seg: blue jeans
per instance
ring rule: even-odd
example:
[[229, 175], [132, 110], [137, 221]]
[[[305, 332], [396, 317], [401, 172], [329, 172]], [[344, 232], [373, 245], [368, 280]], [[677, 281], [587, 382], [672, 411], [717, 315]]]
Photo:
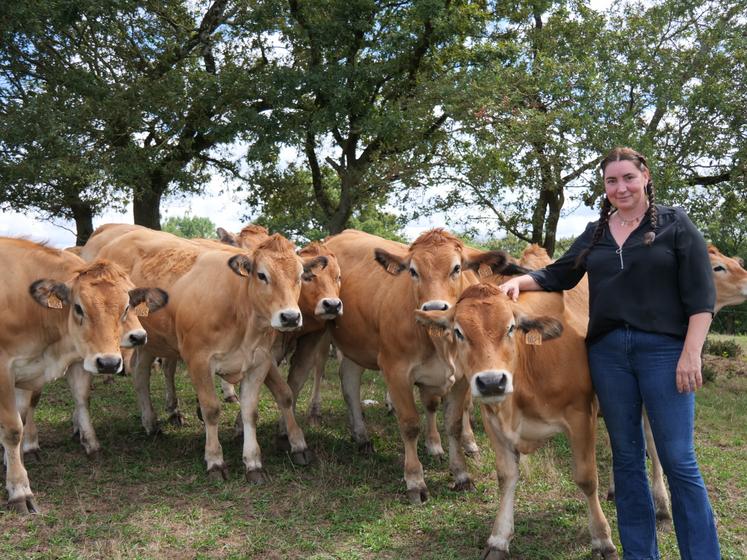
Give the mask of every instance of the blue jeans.
[[676, 368], [683, 346], [683, 341], [670, 336], [645, 332], [623, 326], [592, 342], [588, 347], [590, 370], [612, 446], [618, 528], [625, 560], [659, 560], [654, 507], [646, 473], [645, 444], [641, 417], [643, 404], [648, 414], [655, 442], [671, 494], [674, 527], [682, 560], [717, 560], [721, 558], [713, 514], [695, 456], [693, 436], [694, 428], [694, 393], [678, 393], [676, 386]]

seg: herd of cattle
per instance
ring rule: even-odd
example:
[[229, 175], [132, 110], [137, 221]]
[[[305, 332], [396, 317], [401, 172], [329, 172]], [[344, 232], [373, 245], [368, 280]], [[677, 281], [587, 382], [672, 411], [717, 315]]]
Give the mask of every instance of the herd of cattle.
[[[481, 408], [485, 429], [494, 450], [501, 493], [500, 508], [483, 558], [508, 558], [520, 454], [529, 454], [559, 431], [570, 439], [574, 479], [587, 498], [593, 554], [606, 559], [618, 558], [598, 497], [595, 440], [598, 406], [591, 387], [584, 342], [588, 317], [588, 287], [585, 281], [566, 293], [527, 292], [515, 304], [495, 287], [506, 277], [550, 263], [545, 251], [533, 245], [518, 262], [502, 252], [473, 250], [442, 228], [426, 232], [408, 246], [351, 229], [298, 251], [286, 238], [251, 225], [235, 236], [219, 228], [220, 241], [187, 239], [133, 225], [108, 224], [98, 228], [85, 246], [62, 251], [20, 239], [0, 238], [0, 298], [4, 311], [0, 319], [0, 434], [5, 451], [8, 507], [21, 513], [38, 512], [22, 457], [39, 449], [33, 415], [44, 384], [65, 375], [75, 402], [73, 425], [88, 455], [100, 450], [88, 411], [90, 376], [131, 370], [144, 429], [152, 434], [160, 425], [148, 391], [152, 363], [161, 358], [166, 375], [168, 420], [181, 423], [173, 380], [177, 360], [183, 360], [195, 389], [206, 433], [205, 458], [208, 476], [222, 479], [228, 475], [217, 430], [221, 404], [213, 379], [219, 376], [228, 395], [240, 382], [238, 430], [243, 431], [243, 459], [247, 481], [262, 482], [266, 478], [256, 434], [259, 389], [265, 382], [281, 410], [279, 432], [296, 464], [308, 464], [313, 458], [295, 417], [295, 401], [310, 372], [316, 370], [316, 384], [332, 342], [341, 356], [340, 374], [352, 435], [362, 452], [373, 452], [361, 410], [360, 387], [363, 369], [382, 371], [404, 444], [404, 477], [409, 501], [420, 504], [429, 496], [416, 446], [421, 424], [413, 393], [416, 386], [427, 413], [425, 447], [430, 455], [445, 455], [434, 415], [443, 401], [449, 462], [456, 490], [473, 489], [465, 457], [478, 451], [468, 418], [473, 399]], [[709, 248], [720, 308], [747, 300], [747, 273], [741, 263]], [[666, 509], [666, 491], [659, 467], [653, 492]], [[289, 375], [286, 381], [277, 364], [289, 357]], [[319, 414], [317, 389], [311, 407]]]

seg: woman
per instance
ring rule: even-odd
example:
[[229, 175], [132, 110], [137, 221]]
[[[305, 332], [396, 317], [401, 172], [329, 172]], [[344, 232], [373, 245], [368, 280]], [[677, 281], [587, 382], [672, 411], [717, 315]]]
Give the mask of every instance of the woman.
[[694, 453], [694, 391], [701, 386], [701, 349], [711, 322], [716, 297], [705, 242], [683, 210], [654, 204], [654, 189], [644, 157], [630, 148], [615, 148], [601, 162], [606, 195], [598, 222], [591, 223], [563, 257], [546, 268], [509, 280], [499, 288], [515, 301], [522, 290], [560, 291], [572, 288], [588, 272], [590, 297], [587, 342], [590, 370], [612, 445], [618, 527], [625, 560], [659, 559], [654, 508], [647, 480], [641, 411], [644, 404], [671, 492], [674, 525], [682, 560], [719, 560], [720, 554], [713, 514]]

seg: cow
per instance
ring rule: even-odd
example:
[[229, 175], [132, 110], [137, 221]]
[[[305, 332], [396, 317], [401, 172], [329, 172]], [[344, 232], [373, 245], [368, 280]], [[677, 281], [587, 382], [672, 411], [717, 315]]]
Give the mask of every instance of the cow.
[[[449, 365], [455, 380], [452, 392], [456, 401], [465, 400], [470, 395], [480, 406], [484, 426], [496, 456], [496, 468], [501, 494], [499, 510], [483, 556], [487, 560], [503, 560], [509, 558], [509, 545], [514, 532], [514, 509], [515, 491], [519, 476], [519, 456], [534, 451], [555, 434], [564, 432], [570, 441], [573, 459], [573, 478], [587, 499], [593, 554], [609, 560], [619, 558], [596, 492], [598, 484], [595, 451], [596, 420], [598, 408], [588, 369], [584, 334], [575, 328], [577, 321], [569, 320], [573, 312], [565, 307], [562, 295], [538, 292], [523, 293], [516, 305], [491, 282], [468, 286], [454, 306], [444, 310], [416, 310], [417, 320], [432, 332], [438, 355]], [[447, 409], [447, 428], [452, 433], [459, 433], [461, 416]]]
[[[465, 246], [459, 239], [440, 228], [423, 233], [409, 246], [355, 230], [348, 230], [325, 239], [325, 244], [337, 257], [342, 276], [341, 298], [345, 303], [345, 314], [335, 320], [335, 328], [331, 329], [334, 345], [345, 355], [339, 369], [354, 440], [362, 451], [370, 452], [372, 448], [362, 416], [360, 397], [360, 377], [364, 369], [381, 370], [393, 402], [405, 451], [405, 479], [407, 496], [411, 503], [420, 504], [427, 499], [428, 493], [417, 451], [420, 424], [412, 390], [416, 385], [427, 408], [432, 414], [443, 396], [447, 406], [463, 412], [463, 403], [452, 402], [449, 391], [454, 379], [438, 356], [427, 331], [415, 322], [415, 309], [450, 309], [466, 286], [477, 281], [476, 270], [483, 274], [495, 272], [516, 273], [525, 271], [508, 262], [505, 252], [479, 251]], [[466, 470], [460, 435], [449, 433], [450, 464], [455, 480], [455, 489], [466, 490], [474, 487]], [[425, 445], [431, 453], [443, 454], [437, 430], [435, 436], [429, 434]]]
[[[220, 404], [212, 381], [215, 375], [233, 383], [241, 382], [241, 416], [243, 421], [245, 474], [248, 481], [260, 483], [266, 480], [256, 436], [257, 405], [260, 385], [267, 380], [281, 379], [271, 353], [278, 331], [290, 331], [302, 328], [302, 317], [298, 303], [302, 283], [328, 264], [324, 256], [303, 259], [296, 254], [293, 244], [278, 234], [271, 236], [250, 253], [226, 246], [214, 250], [163, 232], [136, 230], [115, 238], [100, 249], [99, 255], [118, 262], [128, 271], [136, 284], [152, 282], [169, 290], [170, 303], [159, 317], [142, 319], [150, 341], [136, 351], [133, 375], [144, 427], [149, 434], [157, 430], [157, 420], [149, 395], [150, 366], [156, 357], [184, 360], [197, 395], [206, 431], [205, 461], [210, 478], [226, 479], [228, 472], [217, 435]], [[297, 463], [306, 464], [310, 461], [310, 453], [300, 429], [288, 434], [292, 456]]]
[[739, 305], [747, 301], [747, 271], [741, 258], [737, 257], [728, 257], [724, 255], [713, 245], [709, 245], [708, 250], [712, 271], [717, 294], [715, 312], [726, 306]]
[[32, 395], [39, 393], [44, 384], [64, 375], [67, 369], [78, 363], [87, 374], [115, 374], [124, 366], [119, 346], [145, 343], [146, 333], [131, 315], [158, 310], [166, 304], [168, 296], [162, 289], [136, 288], [122, 269], [112, 262], [101, 260], [88, 264], [72, 253], [54, 249], [22, 239], [0, 238], [0, 269], [4, 278], [0, 288], [0, 301], [6, 301], [6, 307], [0, 319], [0, 435], [5, 451], [8, 507], [23, 514], [38, 511], [21, 455], [26, 407]]

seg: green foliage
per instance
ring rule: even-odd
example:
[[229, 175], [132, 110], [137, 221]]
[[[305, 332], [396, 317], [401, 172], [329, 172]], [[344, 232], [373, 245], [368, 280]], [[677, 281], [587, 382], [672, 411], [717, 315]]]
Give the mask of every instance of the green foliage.
[[704, 352], [709, 354], [726, 358], [736, 358], [742, 355], [742, 348], [738, 343], [733, 340], [724, 339], [720, 340], [708, 338], [704, 346]]
[[185, 215], [181, 217], [171, 217], [166, 220], [162, 226], [162, 230], [185, 238], [202, 238], [213, 239], [217, 238], [215, 225], [209, 218], [196, 216]]

